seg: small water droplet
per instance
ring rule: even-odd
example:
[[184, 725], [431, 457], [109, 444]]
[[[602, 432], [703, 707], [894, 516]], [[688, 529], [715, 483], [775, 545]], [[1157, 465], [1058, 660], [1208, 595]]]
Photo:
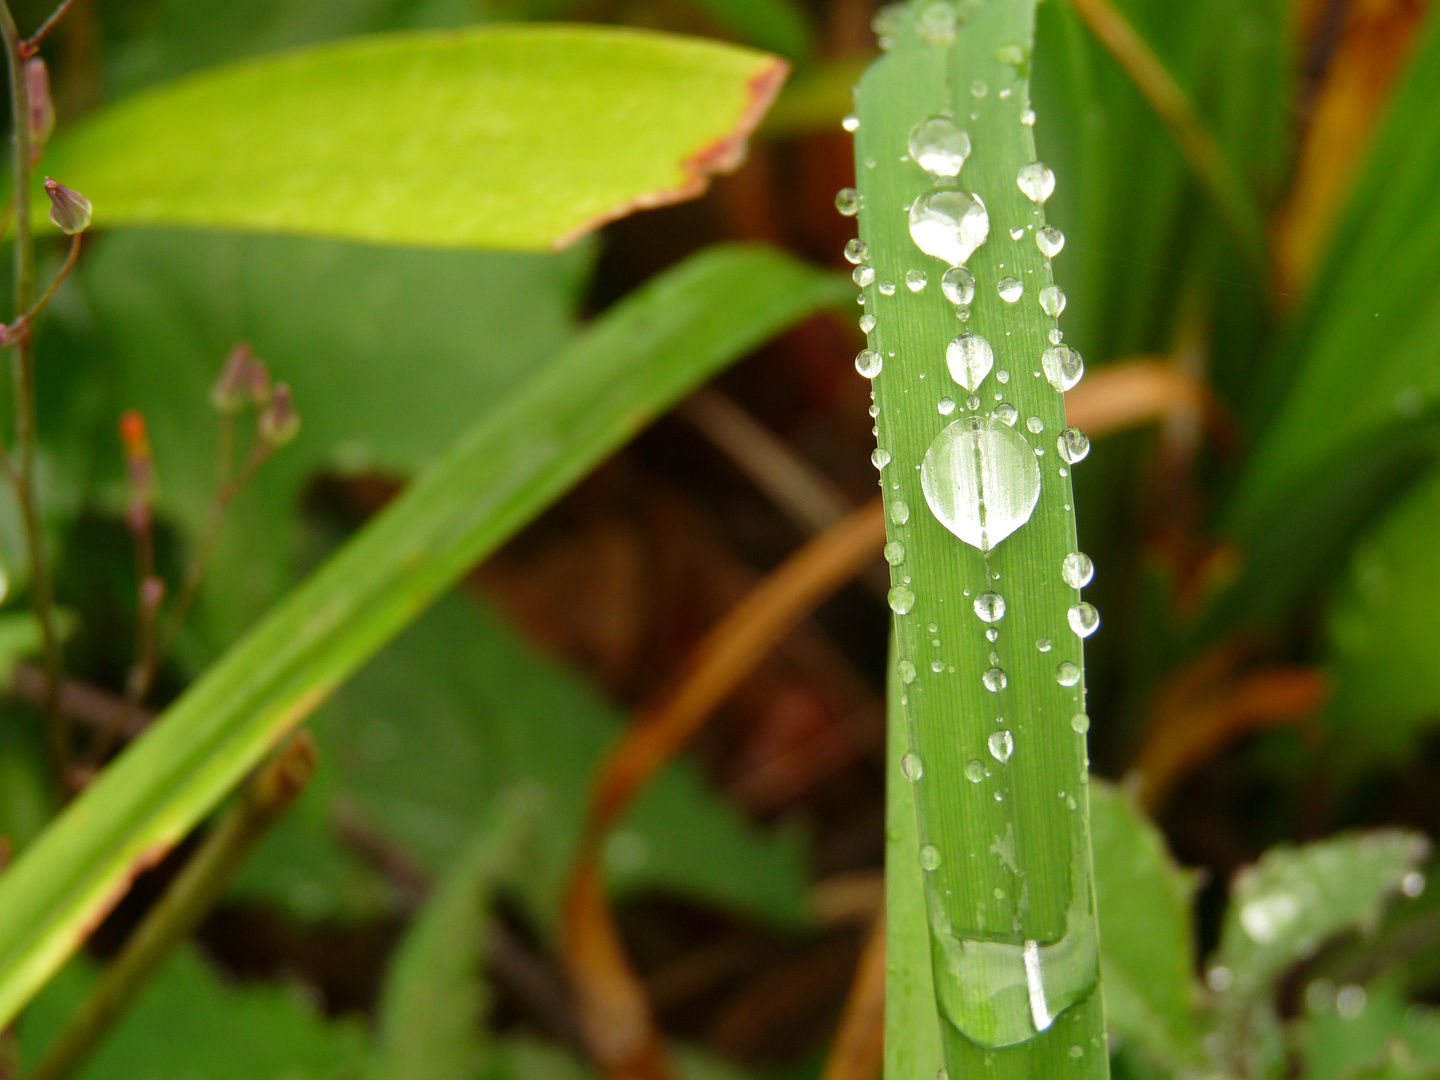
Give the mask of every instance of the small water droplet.
[[1036, 646], [1039, 652], [1044, 653], [1048, 653], [1053, 648], [1051, 641], [1047, 638], [1041, 637], [1036, 640]]
[[921, 847], [919, 854], [919, 859], [922, 869], [928, 872], [936, 870], [941, 865], [941, 857], [937, 847], [928, 844]]
[[872, 404], [867, 408], [868, 415], [874, 418], [878, 417], [879, 407], [877, 403], [872, 402]]
[[1083, 734], [1087, 732], [1090, 725], [1090, 721], [1088, 715], [1083, 713], [1077, 713], [1072, 716], [1070, 723], [1073, 730], [1077, 733]]
[[1059, 684], [1067, 687], [1076, 685], [1079, 681], [1082, 673], [1078, 665], [1070, 661], [1063, 661], [1056, 668], [1056, 679]]
[[987, 742], [988, 747], [993, 757], [1002, 764], [1008, 762], [1013, 753], [1014, 747], [1013, 737], [1009, 731], [996, 731], [989, 736]]
[[878, 290], [883, 296], [893, 296], [896, 290], [895, 282], [886, 280], [879, 283]]
[[945, 669], [945, 663], [941, 658], [937, 658], [931, 661], [931, 670], [937, 674], [942, 673]]
[[1067, 554], [1062, 563], [1062, 576], [1064, 581], [1073, 588], [1079, 589], [1089, 584], [1094, 574], [1094, 568], [1092, 560], [1086, 555], [1078, 551]]
[[1048, 333], [1048, 339], [1052, 345], [1059, 345], [1063, 340], [1063, 332], [1057, 327], [1051, 327]]
[[1008, 675], [998, 667], [991, 667], [982, 674], [982, 683], [988, 691], [997, 693], [1008, 685]]
[[956, 33], [957, 14], [949, 3], [935, 2], [923, 9], [917, 17], [915, 25], [917, 35], [923, 40], [932, 45], [948, 45], [954, 42]]
[[972, 82], [970, 90], [972, 95], [977, 99], [985, 97], [988, 93], [988, 84], [983, 80], [977, 79]]
[[1039, 249], [1047, 258], [1052, 258], [1060, 253], [1065, 243], [1065, 238], [1062, 232], [1053, 226], [1046, 225], [1036, 231], [1036, 242]]
[[948, 345], [946, 351], [947, 366], [953, 380], [970, 391], [975, 391], [994, 366], [994, 353], [988, 341], [977, 334], [967, 333], [954, 338]]
[[967, 267], [955, 266], [945, 272], [941, 280], [942, 292], [951, 303], [957, 305], [967, 305], [973, 301], [975, 290], [975, 279]]
[[913, 293], [917, 293], [925, 288], [928, 279], [924, 271], [917, 269], [911, 269], [906, 273], [905, 282], [908, 289]]
[[1053, 318], [1059, 317], [1066, 305], [1066, 297], [1064, 293], [1058, 286], [1050, 285], [1042, 289], [1039, 294], [1039, 302], [1042, 309], [1046, 314]]
[[1027, 108], [1020, 113], [1020, 122], [1026, 126], [1033, 127], [1036, 119], [1035, 110]]
[[952, 414], [956, 407], [956, 402], [951, 398], [946, 396], [939, 399], [937, 403], [937, 410], [941, 416], [948, 416]]
[[855, 368], [858, 373], [868, 379], [872, 379], [879, 375], [883, 367], [883, 358], [880, 353], [870, 349], [865, 349], [858, 353], [855, 359]]
[[1404, 875], [1401, 880], [1401, 890], [1404, 895], [1410, 898], [1417, 898], [1424, 892], [1426, 885], [1426, 879], [1423, 873], [1413, 871]]
[[967, 132], [947, 116], [933, 116], [916, 124], [909, 133], [908, 146], [912, 160], [926, 172], [938, 177], [954, 177], [958, 175], [971, 151], [971, 141]]
[[1068, 464], [1075, 464], [1082, 460], [1088, 455], [1090, 447], [1089, 440], [1079, 428], [1073, 427], [1067, 427], [1057, 439], [1057, 451], [1062, 459]]
[[853, 132], [859, 129], [860, 123], [859, 117], [854, 114], [849, 114], [842, 119], [841, 125], [843, 129], [848, 132]]
[[997, 419], [971, 416], [951, 424], [941, 431], [927, 451], [921, 467], [922, 487], [928, 506], [942, 524], [963, 541], [985, 552], [1026, 523], [1032, 514], [1040, 494], [1039, 468], [1022, 436]]
[[897, 525], [903, 525], [909, 520], [910, 514], [910, 509], [907, 502], [901, 499], [897, 499], [890, 505], [890, 517], [893, 523]]
[[976, 596], [973, 602], [973, 607], [976, 614], [981, 620], [987, 623], [994, 623], [1002, 619], [1006, 611], [1006, 603], [1004, 597], [997, 593], [991, 592], [985, 592]]
[[915, 595], [912, 589], [903, 583], [892, 587], [887, 594], [887, 601], [892, 611], [898, 615], [905, 615], [911, 610], [915, 601]]
[[1083, 358], [1079, 352], [1067, 346], [1055, 345], [1044, 350], [1041, 358], [1042, 368], [1047, 379], [1054, 388], [1062, 392], [1070, 390], [1080, 381], [1084, 372]]
[[1213, 992], [1222, 993], [1227, 991], [1233, 986], [1234, 978], [1231, 969], [1222, 965], [1217, 965], [1206, 971], [1205, 980], [1207, 985]]
[[922, 252], [941, 259], [957, 268], [988, 238], [989, 224], [988, 212], [980, 198], [954, 188], [936, 188], [916, 198], [909, 211], [909, 229], [912, 240]]
[[1010, 373], [1006, 369], [1002, 369], [996, 372], [997, 381], [1002, 384], [1008, 384], [1010, 380]]
[[903, 563], [905, 558], [905, 549], [903, 544], [898, 541], [890, 541], [885, 546], [883, 551], [886, 561], [892, 566], [897, 566]]
[[1084, 1050], [1079, 1044], [1072, 1044], [1068, 1051], [1068, 1056], [1073, 1059], [1078, 1059], [1084, 1056]]
[[1055, 186], [1055, 178], [1053, 172], [1042, 163], [1034, 162], [1021, 167], [1017, 173], [1016, 182], [1022, 192], [1034, 203], [1043, 204], [1051, 195]]
[[1094, 633], [1099, 626], [1100, 618], [1098, 611], [1092, 604], [1082, 601], [1070, 607], [1067, 613], [1067, 619], [1072, 630], [1078, 637], [1085, 638]]
[[1365, 989], [1357, 984], [1348, 984], [1338, 989], [1335, 1003], [1336, 1011], [1343, 1020], [1354, 1020], [1360, 1017], [1365, 1011], [1367, 1002]]
[[859, 326], [863, 333], [868, 334], [874, 330], [878, 321], [875, 315], [870, 313], [866, 313], [859, 318]]
[[875, 281], [876, 275], [875, 271], [871, 266], [864, 264], [860, 264], [852, 273], [852, 278], [856, 284], [862, 288], [867, 287]]
[[878, 447], [871, 452], [871, 463], [878, 469], [883, 469], [892, 459], [889, 450]]
[[848, 262], [857, 265], [865, 261], [868, 257], [868, 247], [861, 239], [855, 238], [848, 241], [844, 250], [844, 256]]
[[912, 752], [908, 752], [902, 756], [900, 765], [903, 776], [911, 782], [915, 782], [923, 777], [923, 764], [919, 756]]
[[862, 203], [861, 196], [855, 188], [848, 187], [840, 189], [836, 196], [835, 203], [837, 211], [843, 216], [852, 217], [859, 213]]
[[970, 395], [966, 400], [966, 407], [971, 410], [977, 410], [980, 406], [980, 400], [978, 396], [974, 395]]
[[912, 661], [902, 659], [897, 664], [897, 672], [902, 683], [906, 685], [913, 683], [917, 675], [917, 671]]
[[964, 323], [968, 322], [971, 317], [971, 311], [969, 307], [962, 305], [955, 307], [955, 314], [958, 320]]
[[1026, 424], [1027, 429], [1031, 432], [1037, 434], [1041, 433], [1044, 429], [1044, 422], [1039, 416], [1032, 416], [1027, 419]]
[[1013, 277], [1006, 277], [997, 282], [997, 291], [1002, 299], [1008, 303], [1013, 303], [1019, 300], [1023, 293], [1024, 289], [1023, 283]]
[[987, 641], [992, 642], [997, 642], [999, 635], [998, 629], [992, 626], [986, 629], [985, 634]]
[[972, 759], [966, 766], [964, 771], [967, 779], [973, 783], [980, 783], [985, 777], [986, 771], [982, 762], [977, 759]]
[[1003, 402], [995, 408], [995, 416], [1008, 426], [1013, 427], [1018, 419], [1018, 409], [1012, 404]]
[[1017, 241], [1021, 240], [1025, 234], [1025, 227], [1017, 226], [1009, 229], [1009, 234], [1012, 240]]

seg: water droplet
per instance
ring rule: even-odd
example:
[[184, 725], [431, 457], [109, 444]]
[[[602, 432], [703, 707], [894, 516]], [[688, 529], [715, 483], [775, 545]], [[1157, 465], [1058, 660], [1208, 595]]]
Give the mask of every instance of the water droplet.
[[977, 759], [972, 759], [966, 766], [964, 771], [967, 779], [974, 783], [980, 783], [985, 777], [985, 768], [982, 762]]
[[933, 514], [951, 532], [965, 542], [985, 552], [1029, 521], [1041, 492], [1039, 469], [1022, 436], [995, 418], [967, 417], [944, 428], [928, 449], [921, 467], [922, 490]]
[[947, 367], [953, 380], [970, 391], [975, 391], [994, 366], [994, 353], [988, 341], [979, 335], [967, 333], [952, 339], [946, 350]]
[[869, 254], [868, 247], [862, 240], [855, 238], [848, 241], [844, 250], [844, 256], [848, 262], [858, 265], [866, 260]]
[[1067, 613], [1067, 619], [1072, 630], [1078, 637], [1087, 638], [1099, 628], [1100, 618], [1098, 611], [1092, 604], [1082, 601], [1070, 607]]
[[1068, 1051], [1068, 1056], [1073, 1059], [1078, 1059], [1084, 1056], [1084, 1050], [1079, 1044], [1072, 1044]]
[[967, 267], [955, 266], [945, 272], [941, 280], [942, 292], [951, 303], [957, 305], [967, 305], [973, 301], [975, 290], [975, 279]]
[[879, 283], [878, 290], [883, 296], [893, 296], [896, 290], [896, 287], [893, 281], [886, 280]]
[[1044, 430], [1044, 422], [1039, 416], [1032, 416], [1027, 419], [1026, 424], [1027, 429], [1033, 433], [1038, 434]]
[[1216, 965], [1206, 972], [1205, 980], [1208, 987], [1214, 992], [1223, 993], [1229, 990], [1233, 985], [1234, 979], [1232, 969], [1222, 965]]
[[862, 203], [861, 196], [855, 188], [848, 187], [840, 189], [836, 196], [835, 203], [837, 211], [843, 216], [852, 217], [859, 213]]
[[998, 640], [999, 634], [998, 630], [993, 626], [986, 629], [985, 634], [987, 641], [992, 642], [992, 643]]
[[955, 314], [958, 320], [964, 323], [969, 321], [971, 317], [971, 312], [969, 307], [962, 305], [955, 307]]
[[1070, 661], [1063, 661], [1056, 668], [1056, 679], [1059, 684], [1067, 687], [1076, 685], [1079, 681], [1082, 673], [1078, 665]]
[[1010, 380], [1010, 375], [1008, 371], [1004, 369], [1000, 369], [996, 374], [997, 381], [1002, 384], [1008, 384]]
[[1087, 732], [1090, 725], [1090, 721], [1088, 715], [1083, 713], [1078, 713], [1072, 716], [1070, 723], [1073, 730], [1077, 733], [1083, 734]]
[[855, 359], [855, 367], [858, 373], [868, 379], [873, 379], [880, 373], [883, 367], [883, 358], [880, 353], [870, 349], [865, 349], [858, 353]]
[[1055, 389], [1064, 392], [1074, 387], [1080, 380], [1084, 372], [1083, 358], [1079, 352], [1067, 346], [1055, 345], [1044, 350], [1041, 358], [1042, 368], [1047, 379]]
[[941, 416], [948, 416], [952, 414], [956, 407], [956, 402], [951, 398], [946, 396], [939, 399], [937, 403], [937, 409]]
[[1026, 126], [1033, 127], [1036, 119], [1035, 112], [1031, 109], [1027, 108], [1020, 113], [1020, 122]]
[[1039, 652], [1044, 653], [1048, 653], [1053, 647], [1051, 642], [1048, 638], [1042, 637], [1037, 639], [1036, 646]]
[[842, 119], [841, 124], [842, 128], [848, 132], [853, 132], [859, 129], [860, 123], [859, 117], [854, 114], [849, 114]]
[[1012, 277], [1006, 277], [997, 282], [997, 291], [1002, 299], [1008, 303], [1013, 303], [1019, 300], [1023, 293], [1024, 289], [1023, 283]]
[[977, 410], [980, 406], [980, 400], [978, 396], [974, 395], [970, 395], [966, 400], [966, 407], [971, 410]]
[[1008, 426], [1013, 427], [1018, 419], [1018, 409], [1013, 405], [1009, 403], [1002, 403], [995, 408], [995, 416]]
[[915, 666], [912, 661], [902, 659], [897, 664], [897, 672], [902, 683], [906, 685], [913, 683], [917, 675]]
[[878, 321], [875, 315], [870, 313], [866, 313], [859, 318], [859, 326], [862, 331], [867, 334], [874, 330]]
[[1017, 174], [1016, 181], [1021, 191], [1033, 202], [1043, 204], [1053, 192], [1055, 185], [1054, 173], [1042, 163], [1034, 162], [1021, 167]]
[[873, 402], [867, 409], [867, 414], [873, 418], [878, 417], [879, 409], [878, 404]]
[[1088, 455], [1090, 447], [1089, 440], [1079, 428], [1073, 427], [1067, 427], [1057, 439], [1057, 451], [1062, 459], [1068, 464], [1073, 464], [1082, 460]]
[[1355, 984], [1348, 984], [1339, 988], [1336, 995], [1335, 1008], [1340, 1017], [1345, 1020], [1355, 1020], [1363, 1014], [1366, 1008], [1366, 992], [1363, 987]]
[[910, 509], [907, 502], [902, 499], [897, 499], [890, 505], [890, 517], [893, 523], [897, 525], [904, 525], [909, 519], [910, 513]]
[[973, 602], [973, 607], [976, 614], [981, 620], [987, 623], [994, 623], [1002, 619], [1006, 611], [1006, 602], [1002, 595], [992, 592], [987, 592], [977, 595]]
[[1000, 667], [991, 667], [982, 674], [982, 683], [988, 691], [997, 693], [1008, 685], [1008, 676]]
[[898, 615], [905, 615], [911, 610], [915, 601], [914, 591], [908, 585], [900, 584], [892, 587], [887, 594], [887, 601], [892, 611]]
[[987, 742], [988, 747], [993, 757], [1002, 764], [1008, 762], [1013, 753], [1014, 747], [1013, 737], [1009, 731], [996, 731], [989, 736]]
[[1423, 873], [1413, 871], [1404, 875], [1401, 880], [1401, 890], [1404, 895], [1410, 898], [1417, 898], [1425, 891], [1426, 879]]
[[1048, 333], [1048, 339], [1052, 345], [1059, 345], [1063, 340], [1063, 332], [1057, 327], [1051, 327]]
[[868, 287], [875, 281], [876, 275], [875, 271], [871, 266], [864, 264], [860, 264], [852, 273], [852, 278], [856, 284], [862, 288]]
[[956, 267], [963, 263], [987, 239], [989, 228], [988, 212], [980, 198], [954, 188], [936, 188], [916, 198], [909, 211], [909, 229], [912, 239], [919, 249]]
[[1060, 253], [1065, 243], [1065, 238], [1062, 232], [1053, 226], [1046, 225], [1036, 231], [1036, 242], [1039, 249], [1047, 258], [1052, 258]]
[[1086, 555], [1078, 551], [1067, 554], [1062, 563], [1062, 576], [1064, 581], [1073, 588], [1082, 588], [1092, 580], [1094, 572], [1093, 561]]
[[891, 460], [891, 455], [889, 451], [879, 447], [872, 451], [871, 458], [872, 464], [878, 469], [883, 469]]
[[985, 97], [988, 93], [988, 85], [984, 80], [976, 79], [971, 83], [971, 93], [976, 99]]
[[927, 276], [922, 270], [916, 269], [911, 269], [906, 273], [905, 282], [908, 289], [913, 293], [917, 293], [925, 288], [927, 281]]
[[971, 141], [967, 132], [956, 125], [950, 117], [933, 116], [917, 124], [909, 133], [908, 144], [911, 158], [926, 172], [938, 177], [954, 177], [958, 175], [971, 151]]
[[941, 658], [937, 658], [931, 661], [931, 670], [937, 674], [942, 673], [945, 669], [945, 663]]
[[907, 780], [914, 782], [922, 778], [923, 774], [923, 764], [919, 756], [912, 752], [908, 752], [902, 756], [900, 765], [902, 773]]
[[921, 11], [916, 20], [916, 34], [930, 45], [949, 45], [955, 40], [957, 17], [955, 10], [949, 3], [937, 2], [929, 5]]
[[1009, 234], [1012, 240], [1017, 241], [1021, 240], [1025, 234], [1025, 229], [1019, 225], [1009, 230]]
[[1042, 289], [1039, 294], [1039, 302], [1042, 309], [1047, 315], [1053, 318], [1058, 318], [1066, 306], [1066, 297], [1064, 293], [1058, 286], [1050, 285]]
[[905, 558], [905, 549], [903, 544], [898, 541], [890, 541], [884, 546], [883, 553], [886, 560], [891, 566], [901, 565]]
[[941, 857], [937, 847], [928, 844], [921, 847], [919, 853], [919, 859], [922, 869], [928, 872], [936, 870], [941, 865]]

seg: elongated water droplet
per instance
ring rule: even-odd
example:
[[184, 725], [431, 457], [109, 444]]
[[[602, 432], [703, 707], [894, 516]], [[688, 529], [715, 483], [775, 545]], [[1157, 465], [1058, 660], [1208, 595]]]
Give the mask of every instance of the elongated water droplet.
[[875, 271], [871, 266], [864, 264], [860, 264], [852, 273], [852, 278], [856, 284], [862, 288], [867, 287], [875, 281], [876, 275]]
[[855, 188], [848, 187], [840, 189], [836, 196], [835, 203], [837, 211], [843, 216], [852, 217], [859, 213], [861, 206], [861, 196]]
[[879, 352], [870, 349], [866, 349], [858, 353], [855, 359], [855, 367], [857, 372], [868, 379], [872, 379], [879, 375], [883, 367], [883, 358]]
[[913, 293], [917, 293], [925, 288], [928, 279], [924, 271], [917, 269], [912, 269], [906, 272], [905, 282], [908, 289]]
[[1046, 225], [1036, 231], [1036, 243], [1042, 253], [1048, 258], [1052, 258], [1060, 253], [1065, 243], [1065, 237], [1061, 231], [1053, 226]]
[[897, 672], [902, 683], [906, 685], [913, 683], [917, 675], [915, 665], [909, 660], [902, 659], [897, 664]]
[[851, 132], [858, 130], [860, 123], [859, 117], [854, 114], [849, 114], [842, 119], [841, 124], [844, 131]]
[[942, 292], [951, 303], [958, 306], [971, 304], [975, 294], [975, 279], [967, 267], [955, 266], [945, 272], [941, 280]]
[[1067, 427], [1057, 439], [1057, 451], [1063, 460], [1068, 464], [1073, 464], [1082, 460], [1088, 455], [1090, 447], [1089, 440], [1079, 428], [1073, 427]]
[[991, 667], [982, 674], [982, 683], [987, 690], [997, 693], [1008, 685], [1008, 676], [1000, 667]]
[[1043, 204], [1053, 192], [1055, 185], [1054, 173], [1042, 163], [1034, 162], [1021, 167], [1017, 174], [1017, 184], [1022, 192], [1033, 202]]
[[1062, 576], [1065, 582], [1073, 588], [1079, 589], [1089, 584], [1093, 577], [1094, 569], [1092, 560], [1086, 555], [1078, 551], [1067, 554], [1062, 563]]
[[956, 407], [956, 402], [951, 398], [946, 396], [939, 399], [937, 403], [937, 411], [943, 416], [948, 416], [952, 414]]
[[872, 451], [871, 458], [872, 464], [878, 469], [883, 469], [891, 460], [891, 455], [889, 451], [883, 448], [877, 447]]
[[1083, 734], [1088, 731], [1090, 724], [1090, 720], [1087, 714], [1082, 713], [1078, 713], [1072, 716], [1070, 724], [1073, 730], [1078, 733]]
[[1100, 618], [1098, 610], [1090, 603], [1082, 601], [1070, 607], [1067, 613], [1067, 619], [1072, 630], [1078, 637], [1085, 638], [1093, 634], [1100, 624]]
[[904, 525], [909, 519], [910, 513], [910, 509], [907, 502], [902, 499], [897, 499], [891, 505], [889, 510], [891, 521], [897, 525]]
[[989, 228], [988, 214], [981, 198], [953, 188], [936, 188], [916, 198], [909, 212], [909, 230], [913, 241], [921, 251], [947, 262], [953, 267], [959, 266], [987, 239]]
[[928, 872], [936, 870], [941, 865], [941, 855], [935, 846], [926, 844], [920, 848], [919, 859], [922, 869]]
[[1039, 416], [1032, 416], [1027, 419], [1026, 424], [1027, 429], [1033, 433], [1038, 434], [1044, 430], [1044, 422]]
[[1008, 762], [1013, 753], [1014, 747], [1013, 737], [1009, 731], [998, 731], [991, 734], [987, 740], [987, 745], [993, 757], [1002, 764]]
[[919, 756], [912, 752], [907, 752], [901, 758], [901, 771], [905, 778], [913, 783], [923, 777], [923, 765]]
[[844, 256], [850, 263], [858, 265], [867, 259], [869, 254], [868, 247], [862, 240], [855, 238], [848, 241], [844, 250]]
[[994, 366], [993, 350], [987, 340], [979, 335], [967, 333], [953, 339], [947, 347], [946, 354], [947, 367], [953, 380], [970, 391], [975, 391]]
[[916, 124], [909, 133], [908, 146], [912, 160], [926, 172], [938, 177], [954, 177], [958, 175], [971, 151], [971, 141], [967, 132], [957, 126], [951, 118], [943, 116], [933, 116]]
[[1002, 595], [992, 592], [986, 592], [976, 596], [973, 602], [974, 611], [981, 620], [987, 623], [994, 623], [1003, 618], [1006, 610], [1006, 603]]
[[1018, 419], [1018, 409], [1012, 404], [1003, 402], [995, 408], [995, 416], [1008, 426], [1013, 427]]
[[890, 541], [884, 546], [883, 553], [886, 560], [891, 566], [896, 566], [902, 564], [905, 558], [905, 549], [903, 543], [896, 541]]
[[1081, 668], [1071, 661], [1063, 661], [1056, 668], [1056, 679], [1059, 684], [1067, 687], [1077, 685], [1081, 676]]
[[997, 282], [997, 291], [1002, 299], [1008, 303], [1013, 303], [1019, 300], [1023, 293], [1024, 289], [1023, 283], [1012, 277], [1006, 277]]
[[1067, 391], [1075, 386], [1083, 376], [1084, 370], [1083, 358], [1079, 352], [1067, 346], [1055, 345], [1044, 350], [1041, 358], [1042, 368], [1047, 379], [1054, 388], [1062, 392]]
[[1047, 315], [1053, 318], [1058, 318], [1066, 306], [1066, 297], [1064, 293], [1058, 286], [1050, 285], [1042, 289], [1039, 294], [1039, 302], [1042, 309]]
[[870, 313], [866, 313], [859, 318], [859, 326], [862, 331], [867, 334], [874, 330], [878, 321], [875, 315]]
[[995, 418], [967, 417], [944, 428], [927, 450], [921, 469], [922, 488], [929, 508], [945, 527], [964, 542], [985, 552], [1030, 520], [1040, 494], [1039, 466], [1022, 436]]
[[909, 586], [902, 584], [894, 585], [888, 592], [887, 601], [892, 611], [898, 615], [905, 615], [911, 610], [915, 601], [915, 594]]

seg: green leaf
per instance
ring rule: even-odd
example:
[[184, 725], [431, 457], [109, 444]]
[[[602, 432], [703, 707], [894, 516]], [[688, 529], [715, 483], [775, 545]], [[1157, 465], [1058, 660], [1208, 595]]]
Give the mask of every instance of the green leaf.
[[813, 44], [808, 15], [804, 7], [792, 0], [692, 0], [697, 6], [748, 43], [784, 56], [792, 60], [804, 60], [811, 52]]
[[0, 705], [0, 835], [11, 845], [12, 851], [21, 849], [40, 833], [53, 813], [56, 801], [44, 747], [44, 733], [34, 711], [10, 702]]
[[1411, 1004], [1397, 980], [1385, 977], [1363, 988], [1363, 1008], [1342, 1015], [1335, 1009], [1333, 984], [1319, 1002], [1319, 1008], [1312, 1006], [1305, 1017], [1296, 1024], [1296, 1043], [1305, 1062], [1304, 1080], [1376, 1080], [1440, 1075], [1440, 1015], [1432, 1008]]
[[1123, 792], [1092, 779], [1090, 789], [1092, 843], [1096, 870], [1096, 899], [1101, 935], [1101, 960], [1106, 1016], [1110, 1031], [1172, 1073], [1197, 1064], [1201, 1046], [1196, 1020], [1197, 989], [1194, 978], [1193, 875], [1181, 871], [1172, 861], [1161, 834]]
[[225, 796], [277, 741], [473, 565], [678, 396], [770, 335], [850, 291], [835, 280], [761, 247], [712, 248], [668, 271], [599, 319], [581, 340], [492, 411], [199, 680], [0, 876], [0, 1025], [10, 1018], [72, 952], [136, 871], [169, 848]]
[[[298, 988], [227, 984], [191, 947], [177, 951], [80, 1073], [78, 1080], [195, 1080], [339, 1080], [357, 1075], [368, 1056], [368, 1042], [363, 1029], [354, 1021], [335, 1023], [324, 1021]], [[20, 1029], [20, 1044], [33, 1067], [98, 974], [88, 961], [77, 960], [67, 967], [26, 1013]]]
[[84, 120], [46, 153], [45, 170], [87, 195], [95, 205], [95, 226], [168, 225], [309, 234], [387, 243], [536, 250], [565, 245], [602, 223], [638, 209], [692, 197], [704, 189], [707, 174], [737, 165], [746, 139], [780, 86], [786, 67], [771, 56], [719, 43], [653, 33], [575, 26], [505, 27], [358, 38], [237, 63], [138, 94]]

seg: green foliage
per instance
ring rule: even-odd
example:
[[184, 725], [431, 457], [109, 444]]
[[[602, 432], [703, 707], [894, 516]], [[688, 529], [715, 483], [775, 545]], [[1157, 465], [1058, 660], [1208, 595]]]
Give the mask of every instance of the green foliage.
[[[486, 28], [452, 33], [414, 33], [354, 39], [230, 65], [128, 98], [81, 123], [47, 152], [46, 169], [94, 201], [96, 226], [155, 225], [245, 229], [419, 245], [537, 250], [560, 246], [624, 212], [697, 194], [704, 173], [731, 161], [784, 74], [773, 57], [714, 42], [579, 26]], [[608, 152], [618, 142], [628, 146], [624, 155]]]
[[1432, 1008], [1412, 1005], [1395, 979], [1385, 978], [1364, 987], [1363, 1007], [1344, 1016], [1335, 1007], [1333, 983], [1322, 993], [1315, 989], [1305, 995], [1313, 1001], [1300, 1025], [1297, 1040], [1306, 1063], [1305, 1080], [1378, 1080], [1382, 1077], [1432, 1077], [1440, 1074], [1440, 1018]]

